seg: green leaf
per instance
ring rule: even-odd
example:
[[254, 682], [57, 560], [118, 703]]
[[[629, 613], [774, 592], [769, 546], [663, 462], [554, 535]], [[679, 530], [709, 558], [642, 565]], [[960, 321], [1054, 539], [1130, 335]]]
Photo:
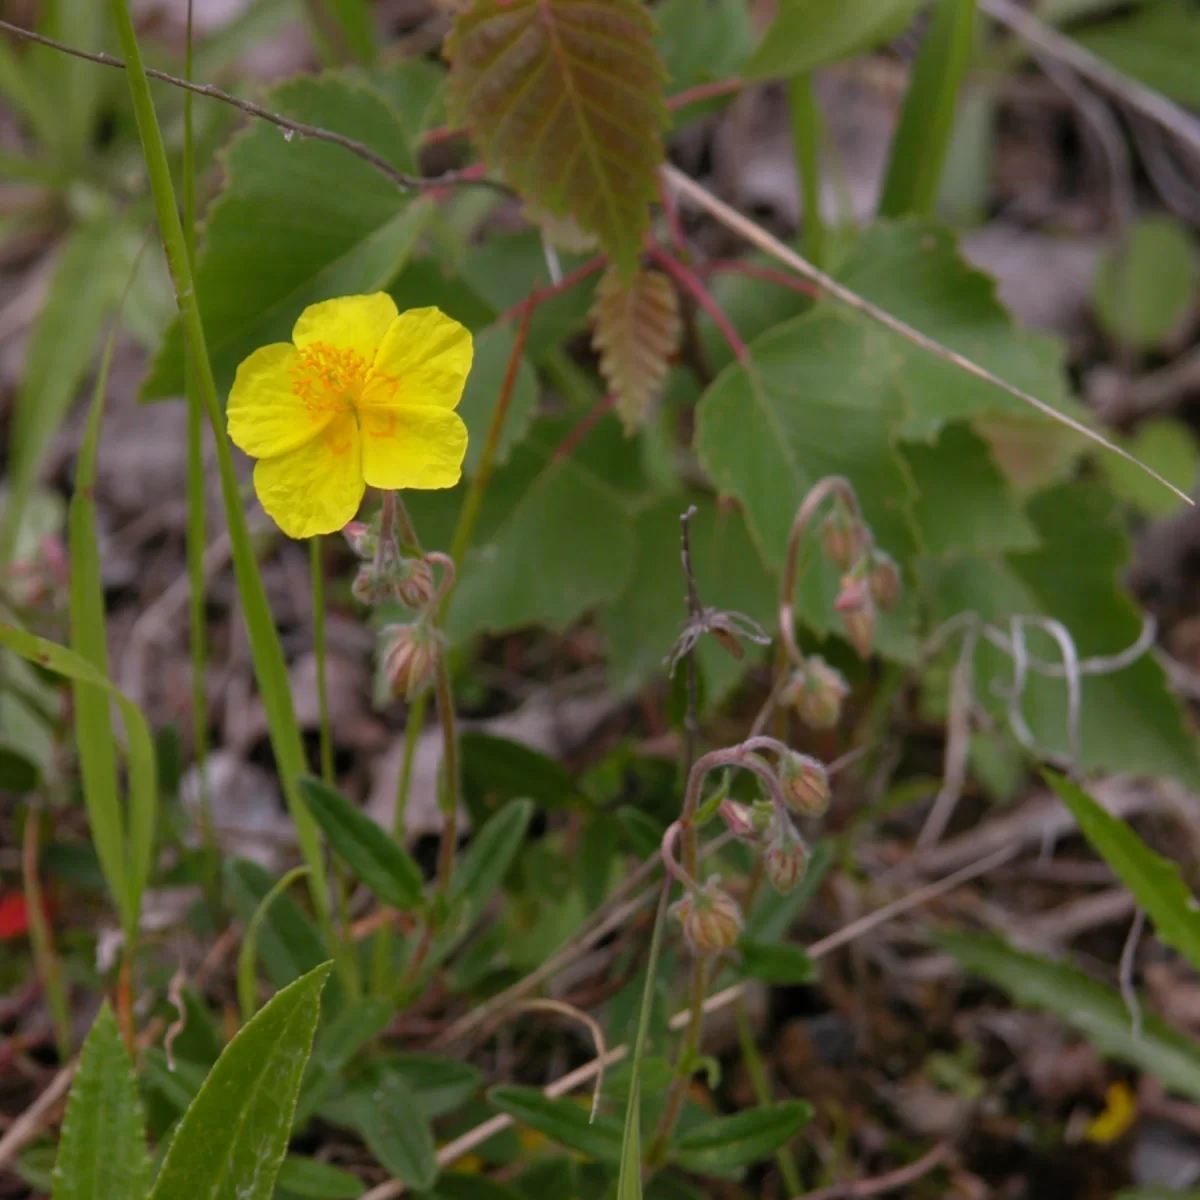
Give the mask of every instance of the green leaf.
[[880, 217], [928, 216], [933, 208], [952, 131], [961, 83], [974, 50], [976, 38], [976, 0], [938, 0], [911, 72], [910, 83], [898, 126], [891, 142], [889, 162], [879, 202]]
[[920, 0], [780, 0], [775, 18], [741, 72], [745, 78], [758, 79], [807, 73], [819, 66], [850, 57], [896, 36], [902, 32], [920, 6]]
[[385, 1070], [379, 1073], [371, 1090], [352, 1092], [339, 1102], [339, 1112], [349, 1119], [379, 1163], [392, 1175], [416, 1190], [428, 1190], [433, 1184], [439, 1172], [434, 1139], [428, 1118], [416, 1094], [406, 1081], [396, 1073]]
[[289, 871], [275, 883], [263, 898], [245, 930], [238, 956], [236, 977], [242, 1020], [244, 1024], [252, 1018], [257, 1008], [255, 971], [257, 940], [259, 930], [269, 915], [271, 907], [278, 897], [284, 894], [295, 880], [309, 873], [309, 867], [299, 866]]
[[282, 1163], [277, 1179], [277, 1187], [298, 1197], [303, 1197], [307, 1200], [356, 1200], [366, 1192], [366, 1186], [359, 1177], [350, 1172], [327, 1163], [309, 1158], [289, 1156]]
[[468, 128], [488, 163], [537, 206], [559, 216], [572, 214], [581, 228], [596, 235], [627, 274], [635, 268], [649, 221], [649, 203], [656, 197], [655, 170], [663, 158], [662, 131], [666, 125], [662, 67], [653, 43], [653, 19], [636, 0], [507, 0], [478, 0], [468, 11], [459, 14], [444, 49], [451, 62], [449, 112], [452, 125]]
[[104, 1003], [83, 1048], [70, 1093], [54, 1169], [53, 1200], [142, 1200], [150, 1183], [150, 1163], [146, 1147], [144, 1116], [135, 1071], [123, 1044], [111, 1009]]
[[419, 868], [405, 850], [397, 843], [370, 817], [321, 780], [313, 777], [303, 777], [299, 782], [299, 789], [315, 820], [324, 831], [332, 847], [343, 859], [358, 879], [386, 904], [396, 909], [407, 910], [419, 905], [423, 896], [423, 881]]
[[318, 1021], [321, 992], [331, 967], [325, 963], [279, 993], [229, 1043], [179, 1125], [149, 1200], [172, 1200], [185, 1195], [191, 1200], [270, 1200], [287, 1145], [293, 1111]]
[[[1027, 508], [1042, 545], [1038, 550], [998, 559], [967, 558], [941, 565], [927, 564], [922, 584], [932, 604], [931, 619], [935, 625], [960, 612], [973, 612], [1007, 632], [1010, 616], [1050, 616], [1066, 626], [1082, 658], [1118, 654], [1136, 642], [1143, 629], [1142, 616], [1118, 580], [1129, 559], [1129, 545], [1116, 503], [1100, 486], [1070, 483], [1042, 493]], [[1084, 675], [1081, 688], [1080, 765], [1083, 771], [1120, 771], [1173, 776], [1191, 787], [1200, 785], [1195, 742], [1159, 665], [1148, 653], [1119, 672]], [[1060, 757], [1069, 751], [1066, 723], [1068, 710], [1065, 680], [1030, 673], [1021, 708], [1039, 747]], [[976, 652], [975, 694], [1000, 722], [1005, 722], [1005, 706], [994, 690], [1010, 686], [1014, 674], [1011, 659], [982, 640]], [[1048, 635], [1031, 628], [1026, 639], [1029, 653], [1046, 660], [1061, 662], [1061, 653]]]
[[767, 1157], [784, 1145], [811, 1120], [812, 1108], [805, 1101], [794, 1101], [765, 1106], [705, 1122], [676, 1139], [673, 1151], [674, 1161], [685, 1169], [703, 1174], [725, 1174], [738, 1170]]
[[516, 800], [508, 804], [491, 818], [476, 834], [453, 879], [449, 896], [451, 907], [464, 904], [470, 925], [479, 918], [495, 890], [499, 887], [525, 840], [526, 832], [534, 811], [534, 805], [528, 800]]
[[437, 1200], [521, 1200], [521, 1193], [487, 1178], [455, 1172], [449, 1172], [439, 1181], [434, 1196]]
[[483, 1073], [470, 1064], [431, 1054], [403, 1054], [387, 1056], [387, 1070], [401, 1077], [418, 1097], [422, 1111], [432, 1120], [447, 1115], [468, 1101], [482, 1087]]
[[1044, 776], [1073, 814], [1081, 830], [1095, 849], [1120, 877], [1153, 922], [1159, 939], [1167, 946], [1176, 950], [1196, 969], [1200, 971], [1200, 917], [1192, 892], [1180, 877], [1177, 864], [1155, 853], [1124, 821], [1109, 814], [1092, 797], [1066, 778], [1047, 770]]
[[560, 762], [522, 743], [476, 730], [467, 730], [460, 738], [463, 790], [473, 814], [488, 815], [501, 804], [520, 797], [529, 797], [541, 809], [555, 810], [586, 802], [574, 784], [570, 774]]
[[324, 1028], [318, 1038], [310, 1059], [297, 1104], [294, 1122], [295, 1129], [303, 1128], [312, 1114], [342, 1082], [342, 1072], [359, 1050], [383, 1033], [395, 1015], [395, 1004], [388, 998], [368, 996], [349, 1003]]
[[[689, 523], [693, 568], [702, 605], [740, 612], [771, 630], [778, 610], [778, 588], [747, 532], [744, 517], [735, 506], [718, 504], [707, 496], [690, 493], [661, 500], [637, 515], [636, 523], [637, 554], [627, 586], [617, 601], [603, 609], [603, 626], [608, 646], [607, 666], [611, 685], [620, 692], [631, 692], [664, 673], [664, 662], [687, 620], [686, 592], [679, 559], [681, 514], [693, 503], [698, 510]], [[718, 704], [748, 667], [763, 655], [763, 649], [747, 643], [745, 659], [738, 661], [710, 637], [700, 638], [698, 654], [707, 689], [706, 704]]]
[[1198, 278], [1196, 244], [1185, 226], [1168, 216], [1143, 217], [1128, 230], [1120, 242], [1106, 249], [1097, 266], [1094, 284], [1094, 304], [1101, 326], [1113, 337], [1138, 349], [1154, 349], [1179, 332], [1192, 309], [1197, 292]]
[[0, 791], [22, 794], [37, 790], [42, 784], [43, 773], [39, 763], [16, 746], [6, 741], [0, 741]]
[[[275, 126], [256, 122], [237, 135], [223, 155], [227, 183], [209, 211], [205, 243], [197, 266], [197, 289], [218, 392], [227, 392], [241, 359], [262, 345], [290, 340], [293, 323], [306, 306], [329, 297], [381, 290], [400, 272], [434, 211], [431, 199], [412, 200], [368, 163], [331, 143], [296, 137], [288, 141]], [[321, 126], [364, 143], [398, 169], [411, 172], [416, 170], [403, 129], [384, 98], [371, 88], [348, 77], [328, 74], [289, 81], [267, 93], [266, 106], [294, 119]], [[175, 320], [141, 390], [144, 400], [183, 394], [184, 351], [181, 325]]]
[[487, 1097], [494, 1107], [510, 1116], [517, 1122], [570, 1149], [602, 1162], [617, 1164], [621, 1160], [622, 1130], [621, 1123], [607, 1116], [599, 1116], [591, 1122], [588, 1109], [575, 1099], [547, 1097], [539, 1088], [511, 1085], [501, 1085], [491, 1089]]
[[[97, 688], [117, 703], [125, 726], [129, 783], [128, 818], [117, 808], [105, 807], [97, 818], [89, 816], [92, 832], [107, 884], [114, 895], [126, 930], [136, 930], [138, 907], [151, 857], [154, 817], [157, 806], [157, 770], [154, 744], [143, 711], [84, 658], [68, 649], [6, 624], [0, 624], [0, 644], [28, 661], [74, 682]], [[115, 793], [92, 793], [92, 798], [99, 794], [116, 804]]]
[[783, 943], [768, 943], [742, 937], [738, 944], [742, 959], [742, 971], [745, 976], [778, 985], [801, 985], [813, 982], [817, 977], [815, 964], [801, 947]]
[[[494, 412], [502, 390], [515, 341], [514, 329], [510, 322], [501, 322], [489, 326], [474, 336], [474, 357], [458, 412], [468, 427], [469, 439], [463, 470], [469, 477], [477, 470]], [[538, 396], [536, 375], [523, 354], [518, 362], [513, 389], [493, 461], [493, 466], [502, 466], [508, 459], [512, 450], [526, 435], [535, 414]]]
[[[1122, 441], [1123, 448], [1186, 493], [1190, 493], [1200, 474], [1200, 447], [1190, 427], [1175, 418], [1149, 418], [1139, 423], [1133, 436]], [[1152, 517], [1164, 516], [1180, 509], [1184, 503], [1134, 464], [1114, 454], [1099, 456], [1095, 463], [1103, 472], [1112, 491], [1141, 514]]]
[[[671, 94], [680, 94], [696, 87], [737, 76], [746, 57], [753, 48], [756, 37], [748, 6], [740, 0], [695, 0], [667, 0], [653, 8], [658, 27], [656, 43], [665, 67]], [[713, 107], [728, 102], [728, 98], [686, 105], [684, 120], [695, 120]], [[675, 124], [681, 123], [680, 114], [672, 113]]]
[[1195, 1100], [1200, 1098], [1200, 1051], [1195, 1042], [1171, 1029], [1163, 1020], [1143, 1007], [1141, 1030], [1136, 1032], [1121, 994], [1068, 965], [1016, 950], [998, 937], [948, 932], [938, 935], [937, 942], [960, 962], [965, 970], [983, 976], [1014, 997], [1019, 1003], [1053, 1013], [1085, 1036], [1102, 1055], [1131, 1064], [1155, 1077], [1163, 1086]]

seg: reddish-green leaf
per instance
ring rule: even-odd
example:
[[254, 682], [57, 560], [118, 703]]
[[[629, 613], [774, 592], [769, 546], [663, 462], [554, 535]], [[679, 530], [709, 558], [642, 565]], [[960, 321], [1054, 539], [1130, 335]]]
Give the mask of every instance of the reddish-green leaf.
[[679, 344], [681, 327], [677, 295], [668, 278], [660, 272], [640, 268], [627, 281], [616, 268], [609, 268], [599, 283], [591, 313], [594, 324], [592, 343], [600, 355], [600, 369], [615, 399], [615, 407], [628, 433], [644, 425], [663, 387], [669, 364]]
[[595, 233], [627, 276], [634, 270], [655, 189], [654, 171], [663, 158], [662, 131], [667, 123], [663, 94], [664, 73], [653, 41], [654, 23], [645, 8], [634, 0], [480, 0], [458, 17], [445, 49], [451, 63], [448, 104], [451, 123], [467, 127], [488, 162], [529, 200], [556, 216], [572, 215], [582, 230]]

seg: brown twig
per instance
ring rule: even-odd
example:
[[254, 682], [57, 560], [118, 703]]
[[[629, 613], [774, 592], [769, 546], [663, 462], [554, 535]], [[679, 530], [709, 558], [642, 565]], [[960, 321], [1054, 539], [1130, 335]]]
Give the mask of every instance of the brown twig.
[[943, 1142], [912, 1163], [879, 1176], [831, 1185], [805, 1193], [805, 1200], [859, 1200], [880, 1195], [903, 1188], [921, 1178], [937, 1167], [950, 1161], [953, 1156], [952, 1146]]
[[593, 407], [563, 439], [551, 455], [551, 463], [558, 463], [564, 461], [570, 457], [589, 432], [602, 417], [613, 408], [615, 401], [612, 395], [608, 394], [596, 403]]
[[739, 362], [746, 363], [749, 357], [747, 347], [728, 318], [694, 272], [660, 247], [650, 246], [649, 252], [652, 259], [660, 265], [682, 290], [696, 301], [717, 327], [729, 345]]

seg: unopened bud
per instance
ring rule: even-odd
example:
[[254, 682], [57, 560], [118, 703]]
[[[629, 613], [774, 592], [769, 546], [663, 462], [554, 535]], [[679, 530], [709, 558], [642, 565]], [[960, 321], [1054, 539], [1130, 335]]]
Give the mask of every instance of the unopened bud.
[[788, 822], [780, 820], [776, 825], [776, 831], [763, 854], [763, 869], [768, 880], [779, 893], [788, 894], [804, 877], [808, 870], [809, 852]]
[[869, 580], [870, 591], [876, 605], [886, 611], [893, 607], [900, 591], [901, 581], [899, 570], [894, 560], [885, 553], [877, 551], [873, 554]]
[[362, 563], [351, 585], [351, 592], [354, 599], [358, 602], [365, 605], [376, 605], [388, 598], [387, 587], [381, 584], [376, 574], [372, 562]]
[[843, 702], [849, 693], [848, 685], [840, 672], [830, 666], [818, 655], [807, 659], [802, 667], [794, 672], [782, 696], [783, 702], [792, 706], [804, 724], [814, 729], [830, 729], [840, 720]]
[[434, 594], [434, 580], [432, 570], [424, 558], [405, 558], [399, 563], [394, 576], [395, 593], [403, 604], [412, 609], [421, 609], [428, 605]]
[[870, 655], [873, 643], [875, 627], [875, 609], [869, 586], [865, 579], [848, 575], [843, 577], [841, 590], [833, 606], [841, 617], [849, 640], [860, 656], [865, 659]]
[[869, 538], [865, 527], [840, 501], [836, 508], [824, 521], [822, 527], [822, 539], [825, 552], [829, 559], [843, 571], [848, 570], [859, 560], [867, 548]]
[[829, 808], [830, 790], [827, 773], [824, 766], [814, 758], [793, 752], [782, 759], [779, 766], [779, 777], [786, 798], [791, 806], [803, 816], [820, 817]]
[[378, 534], [366, 523], [358, 521], [352, 521], [343, 527], [342, 533], [353, 552], [361, 558], [366, 559], [374, 557], [378, 543]]
[[760, 831], [753, 811], [750, 806], [731, 800], [725, 800], [720, 806], [719, 813], [731, 833], [740, 840], [755, 841]]
[[382, 631], [383, 640], [382, 665], [392, 695], [410, 700], [432, 679], [439, 650], [437, 633], [425, 622], [419, 621], [412, 624], [389, 626]]
[[741, 911], [736, 901], [721, 887], [718, 879], [714, 876], [704, 887], [691, 889], [673, 910], [680, 921], [685, 939], [695, 955], [703, 955], [717, 952], [733, 947], [739, 938], [743, 924]]

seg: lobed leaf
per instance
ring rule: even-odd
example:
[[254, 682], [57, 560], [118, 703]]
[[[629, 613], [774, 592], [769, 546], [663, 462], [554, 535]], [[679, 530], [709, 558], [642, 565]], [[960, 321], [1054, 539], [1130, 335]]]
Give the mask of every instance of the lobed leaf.
[[663, 387], [670, 362], [678, 348], [682, 329], [677, 292], [668, 278], [660, 272], [640, 267], [627, 279], [617, 267], [608, 268], [597, 287], [592, 312], [593, 327], [592, 342], [600, 357], [600, 370], [615, 400], [615, 408], [629, 434], [646, 424]]
[[479, 0], [458, 16], [445, 48], [451, 64], [448, 104], [451, 124], [468, 128], [487, 161], [529, 200], [556, 216], [572, 215], [583, 230], [595, 233], [625, 275], [632, 274], [649, 221], [648, 205], [656, 193], [655, 170], [663, 158], [662, 132], [666, 123], [662, 67], [653, 41], [654, 23], [644, 6], [633, 0]]

